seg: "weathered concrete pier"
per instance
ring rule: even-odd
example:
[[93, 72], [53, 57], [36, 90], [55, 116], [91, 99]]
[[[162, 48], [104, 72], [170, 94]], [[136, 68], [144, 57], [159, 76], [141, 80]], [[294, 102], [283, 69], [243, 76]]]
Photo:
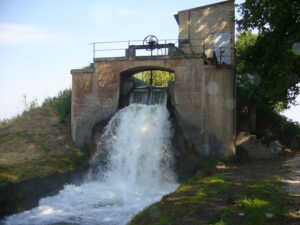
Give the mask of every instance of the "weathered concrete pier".
[[125, 56], [119, 57], [94, 58], [92, 66], [82, 69], [75, 69], [71, 71], [72, 75], [72, 135], [75, 142], [79, 147], [89, 149], [91, 143], [94, 127], [98, 124], [108, 120], [120, 108], [120, 96], [125, 96], [129, 94], [136, 84], [131, 77], [136, 73], [149, 70], [161, 70], [175, 73], [175, 82], [170, 82], [169, 87], [170, 101], [175, 110], [176, 118], [182, 130], [185, 139], [194, 150], [204, 156], [225, 158], [230, 155], [235, 153], [235, 73], [234, 40], [234, 1], [225, 1], [219, 3], [182, 11], [174, 16], [179, 26], [179, 35], [178, 46], [169, 42], [160, 46], [158, 42], [149, 43], [144, 48], [167, 48], [166, 55], [136, 56], [136, 51], [144, 47], [131, 45], [125, 50]]

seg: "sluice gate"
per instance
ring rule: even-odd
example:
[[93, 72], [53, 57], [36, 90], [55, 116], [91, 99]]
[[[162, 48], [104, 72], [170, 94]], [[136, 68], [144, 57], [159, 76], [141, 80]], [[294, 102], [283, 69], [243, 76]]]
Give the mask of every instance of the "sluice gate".
[[[148, 97], [137, 101], [149, 102], [149, 98], [157, 101], [155, 88], [151, 89], [151, 98], [149, 93], [150, 87], [141, 88], [141, 83], [132, 77], [135, 74], [143, 71], [158, 70], [171, 72], [175, 74], [175, 81], [169, 83], [168, 87], [164, 89], [168, 95], [175, 119], [189, 148], [198, 154], [207, 157], [214, 157], [225, 158], [235, 153], [235, 76], [234, 37], [235, 33], [234, 22], [234, 1], [225, 1], [219, 3], [181, 11], [176, 14], [175, 18], [179, 26], [179, 39], [172, 42], [158, 40], [151, 36], [147, 38], [141, 43], [128, 42], [128, 46], [124, 50], [124, 56], [118, 57], [97, 57], [97, 43], [94, 43], [94, 55], [93, 62], [89, 67], [72, 70], [72, 135], [76, 145], [90, 151], [94, 127], [109, 120], [119, 109], [129, 104], [129, 101], [136, 101], [128, 98], [133, 91], [136, 99]], [[148, 55], [141, 55], [137, 53], [144, 50], [150, 50]], [[147, 95], [141, 94], [147, 92]]]

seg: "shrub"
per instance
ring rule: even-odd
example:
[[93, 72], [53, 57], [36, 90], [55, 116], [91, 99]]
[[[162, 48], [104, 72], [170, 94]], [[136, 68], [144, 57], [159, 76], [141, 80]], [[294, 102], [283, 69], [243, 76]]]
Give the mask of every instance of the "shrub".
[[259, 106], [257, 112], [257, 128], [256, 135], [260, 138], [266, 143], [268, 143], [273, 140], [278, 140], [284, 145], [291, 148], [297, 149], [298, 146], [293, 146], [292, 144], [294, 139], [299, 141], [300, 137], [300, 128], [299, 123], [288, 120], [285, 116], [281, 115], [277, 112], [267, 107]]
[[57, 101], [55, 105], [57, 111], [60, 117], [61, 122], [65, 122], [70, 118], [71, 108], [71, 102], [72, 102], [71, 98], [72, 94], [71, 90], [64, 90], [59, 93]]
[[249, 123], [253, 123], [252, 122], [249, 116], [249, 105], [255, 106], [256, 110], [256, 130], [251, 131], [254, 134], [266, 144], [268, 144], [274, 140], [277, 140], [286, 147], [291, 148], [296, 150], [299, 149], [300, 137], [300, 125], [296, 122], [289, 120], [284, 116], [280, 115], [279, 111], [271, 108], [260, 99], [249, 96], [248, 92], [238, 86], [237, 89], [237, 127], [238, 131], [243, 131], [245, 130], [250, 132], [251, 128], [250, 129]]
[[62, 123], [67, 122], [70, 118], [71, 109], [71, 105], [72, 99], [71, 100], [72, 93], [71, 89], [67, 89], [59, 92], [57, 97], [48, 98], [44, 100], [43, 106], [48, 107], [46, 106], [50, 106], [53, 107], [58, 114]]

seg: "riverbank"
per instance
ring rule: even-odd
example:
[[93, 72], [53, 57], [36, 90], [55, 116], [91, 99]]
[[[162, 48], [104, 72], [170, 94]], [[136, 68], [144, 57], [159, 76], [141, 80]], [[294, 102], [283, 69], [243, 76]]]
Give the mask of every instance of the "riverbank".
[[299, 176], [300, 154], [295, 155], [281, 156], [274, 160], [255, 161], [249, 162], [243, 164], [217, 163], [215, 168], [211, 170], [200, 170], [173, 193], [166, 196], [159, 202], [152, 205], [134, 217], [130, 223], [131, 225], [144, 224], [169, 225], [194, 224], [214, 224], [218, 225], [233, 224], [295, 224], [300, 223], [300, 195], [296, 193], [291, 193], [289, 188], [291, 184], [299, 186], [292, 188], [293, 191], [300, 189], [299, 177], [292, 175], [296, 170]]
[[[17, 206], [6, 208], [3, 207], [9, 199], [30, 199], [31, 194], [33, 199], [45, 196], [54, 191], [68, 181], [71, 173], [88, 162], [88, 157], [86, 153], [77, 148], [72, 141], [71, 132], [70, 115], [67, 113], [63, 114], [59, 111], [57, 105], [61, 108], [70, 97], [70, 92], [64, 91], [57, 97], [49, 99], [40, 107], [32, 107], [21, 115], [8, 121], [2, 121], [0, 124], [0, 192], [1, 208], [0, 217], [7, 214], [19, 212], [29, 208], [23, 207], [23, 203], [16, 201], [13, 203]], [[57, 184], [50, 185], [48, 180], [57, 180]], [[13, 196], [13, 193], [18, 193], [12, 190], [19, 190], [20, 196]], [[31, 188], [33, 184], [37, 184], [36, 189], [41, 188], [44, 190], [35, 190], [35, 188]], [[27, 203], [24, 205], [33, 205]]]

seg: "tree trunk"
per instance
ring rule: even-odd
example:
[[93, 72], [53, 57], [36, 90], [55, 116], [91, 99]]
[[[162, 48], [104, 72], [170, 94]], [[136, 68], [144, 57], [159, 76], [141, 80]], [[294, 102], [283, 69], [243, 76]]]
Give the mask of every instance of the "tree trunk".
[[248, 124], [249, 132], [251, 133], [255, 133], [256, 131], [256, 122], [257, 112], [256, 105], [252, 103], [249, 100], [248, 103]]

